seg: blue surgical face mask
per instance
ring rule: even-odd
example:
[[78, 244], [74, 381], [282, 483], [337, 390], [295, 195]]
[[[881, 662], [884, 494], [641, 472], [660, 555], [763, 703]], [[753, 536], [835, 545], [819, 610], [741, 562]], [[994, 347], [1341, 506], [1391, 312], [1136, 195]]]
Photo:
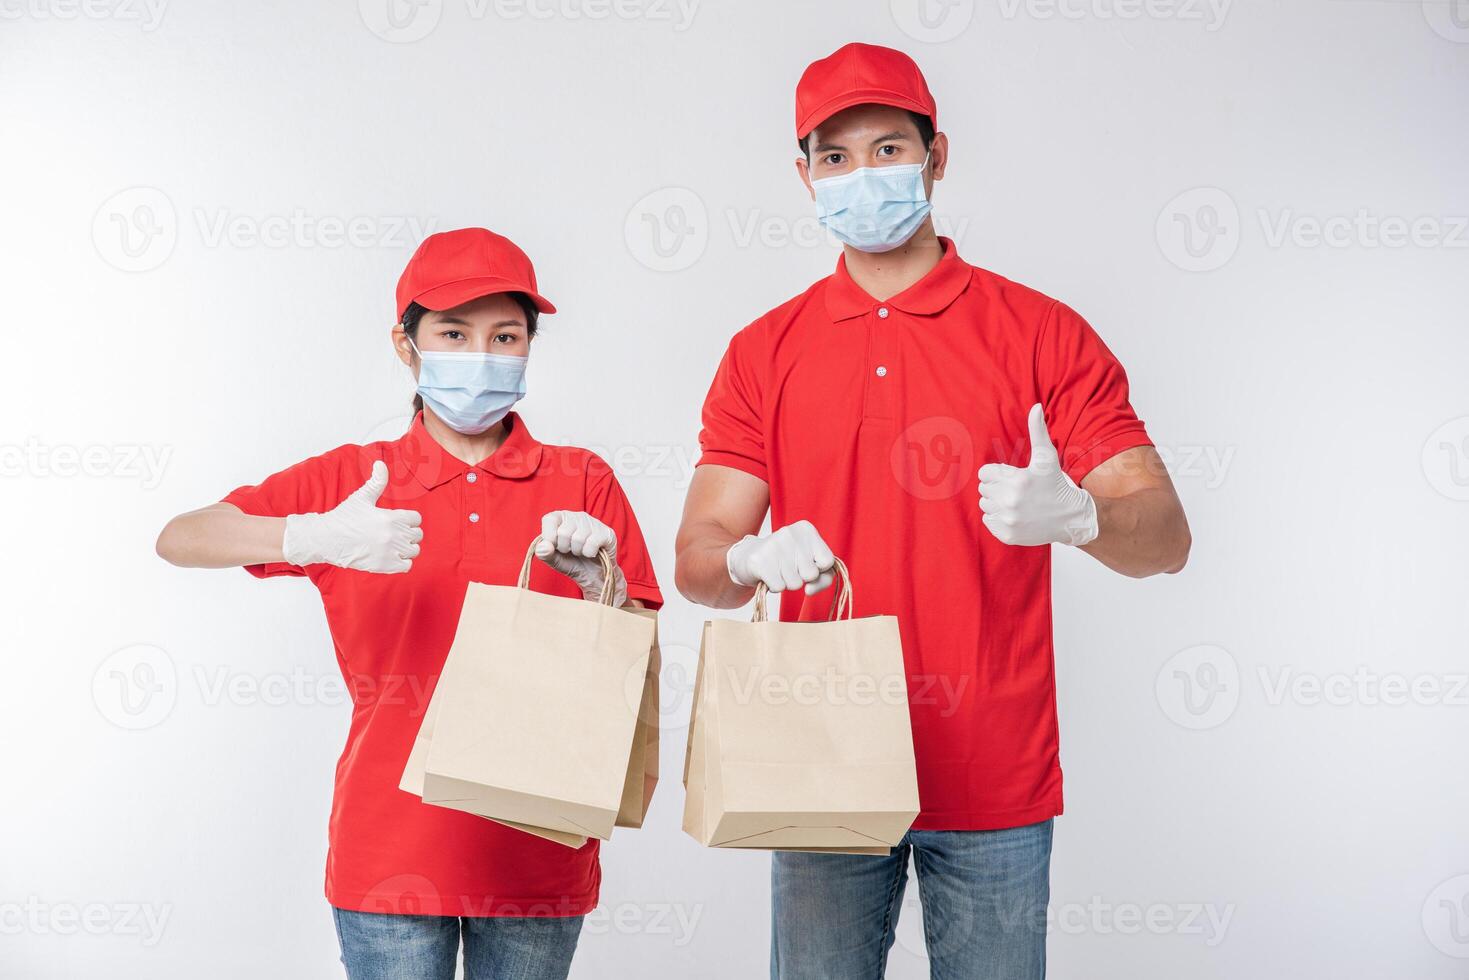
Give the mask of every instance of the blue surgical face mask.
[[837, 176], [812, 180], [818, 219], [838, 240], [863, 252], [882, 252], [897, 248], [914, 235], [932, 209], [924, 187], [923, 174], [930, 160], [927, 154], [923, 163], [860, 168]]
[[528, 357], [468, 352], [419, 351], [410, 336], [410, 343], [421, 360], [417, 391], [429, 409], [452, 429], [466, 435], [479, 435], [503, 419], [510, 409], [526, 393], [524, 374]]

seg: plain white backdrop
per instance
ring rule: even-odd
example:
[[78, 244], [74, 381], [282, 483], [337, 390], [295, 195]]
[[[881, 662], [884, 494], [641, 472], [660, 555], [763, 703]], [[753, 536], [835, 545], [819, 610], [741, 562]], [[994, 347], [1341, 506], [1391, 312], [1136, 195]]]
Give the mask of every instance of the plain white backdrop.
[[[935, 213], [966, 259], [1065, 300], [1089, 319], [1129, 369], [1136, 407], [1171, 466], [1194, 529], [1193, 559], [1183, 575], [1133, 582], [1058, 548], [1055, 623], [1067, 812], [1056, 824], [1050, 952], [1053, 978], [1462, 978], [1469, 970], [1469, 697], [1464, 623], [1469, 492], [1469, 119], [1469, 7], [1461, 0], [872, 0], [837, 3], [703, 0], [382, 0], [245, 4], [208, 0], [0, 0], [0, 268], [8, 342], [0, 389], [6, 651], [0, 710], [8, 792], [0, 814], [0, 977], [333, 977], [341, 974], [322, 882], [331, 777], [349, 717], [316, 593], [307, 582], [168, 568], [151, 550], [165, 519], [337, 444], [395, 436], [406, 424], [412, 382], [387, 343], [396, 275], [425, 232], [482, 223], [521, 243], [561, 312], [542, 321], [522, 410], [539, 438], [597, 447], [615, 467], [641, 517], [665, 591], [663, 780], [648, 826], [605, 847], [602, 909], [586, 923], [574, 977], [753, 978], [767, 969], [768, 857], [704, 850], [679, 831], [683, 729], [702, 610], [674, 594], [672, 538], [695, 457], [699, 404], [730, 334], [829, 271], [836, 260], [793, 169], [793, 87], [804, 65], [852, 39], [901, 46], [926, 70], [953, 153]], [[927, 977], [912, 883], [888, 976]]]

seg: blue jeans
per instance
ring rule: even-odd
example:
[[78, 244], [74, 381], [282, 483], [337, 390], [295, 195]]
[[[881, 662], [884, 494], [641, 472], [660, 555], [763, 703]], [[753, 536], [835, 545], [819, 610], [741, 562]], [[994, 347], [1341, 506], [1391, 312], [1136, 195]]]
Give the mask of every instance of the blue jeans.
[[888, 857], [776, 851], [772, 863], [772, 980], [881, 980], [894, 939], [911, 852], [917, 874], [926, 946], [932, 980], [1042, 980], [1045, 973], [1046, 908], [1048, 902], [1052, 820], [999, 831], [910, 831]]
[[463, 939], [465, 980], [564, 980], [568, 974], [584, 917], [464, 917], [372, 913], [333, 908], [342, 959], [349, 980], [454, 980], [461, 935]]

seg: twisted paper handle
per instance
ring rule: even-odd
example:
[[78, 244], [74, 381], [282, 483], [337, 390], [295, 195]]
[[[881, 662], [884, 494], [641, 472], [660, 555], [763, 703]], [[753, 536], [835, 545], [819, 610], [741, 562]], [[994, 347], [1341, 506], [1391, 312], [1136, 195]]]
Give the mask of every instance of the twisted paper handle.
[[[598, 602], [609, 607], [614, 603], [615, 567], [612, 557], [605, 548], [599, 550], [598, 556], [604, 572], [603, 588]], [[524, 589], [528, 588], [531, 567], [537, 544], [541, 542], [543, 536], [537, 535], [530, 544], [520, 571], [516, 587]]]
[[[847, 568], [839, 558], [835, 558], [832, 570], [836, 573], [841, 587], [834, 593], [832, 606], [828, 615], [828, 621], [852, 617], [853, 594]], [[767, 622], [766, 603], [768, 588], [762, 580], [755, 587], [755, 604], [751, 622]]]

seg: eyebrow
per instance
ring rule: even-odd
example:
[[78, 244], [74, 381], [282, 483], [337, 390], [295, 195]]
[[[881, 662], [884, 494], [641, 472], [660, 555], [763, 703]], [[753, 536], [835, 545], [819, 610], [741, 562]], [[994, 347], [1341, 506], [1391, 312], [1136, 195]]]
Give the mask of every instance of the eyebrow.
[[[900, 131], [893, 131], [874, 138], [869, 145], [877, 145], [883, 143], [897, 141], [908, 141], [912, 138], [907, 134]], [[845, 146], [837, 144], [824, 142], [814, 147], [813, 153], [823, 153], [835, 150], [846, 150]]]
[[[453, 316], [443, 316], [434, 322], [435, 326], [449, 325], [460, 326], [470, 326], [469, 321]], [[524, 327], [525, 323], [519, 320], [513, 319], [508, 319], [499, 321], [492, 325], [494, 328], [513, 327]]]

